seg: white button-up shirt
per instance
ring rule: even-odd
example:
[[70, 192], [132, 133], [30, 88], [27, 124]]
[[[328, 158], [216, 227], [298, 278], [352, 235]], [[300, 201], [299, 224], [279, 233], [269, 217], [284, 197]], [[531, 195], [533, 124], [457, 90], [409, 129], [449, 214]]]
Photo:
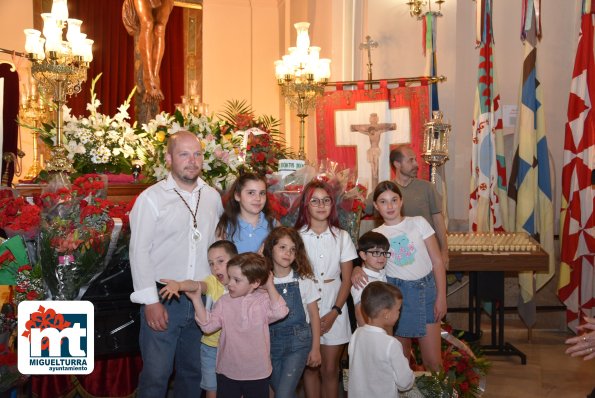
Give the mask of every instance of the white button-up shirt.
[[[130, 214], [131, 237], [130, 242], [130, 260], [134, 289], [130, 297], [132, 302], [143, 304], [152, 304], [159, 301], [156, 282], [162, 279], [184, 280], [188, 279], [201, 280], [207, 277], [210, 273], [207, 257], [208, 249], [215, 239], [215, 229], [223, 209], [219, 193], [199, 178], [195, 189], [191, 193], [181, 189], [170, 174], [167, 178], [148, 188], [139, 195]], [[195, 211], [200, 192], [200, 200], [196, 217], [198, 229], [201, 235], [201, 239], [193, 239], [193, 218], [191, 212]], [[178, 192], [187, 204], [188, 208], [174, 190]]]
[[358, 256], [355, 247], [348, 233], [341, 229], [333, 228], [334, 236], [330, 228], [319, 235], [304, 225], [299, 232], [303, 240], [318, 283], [321, 284], [326, 280], [338, 279], [341, 274], [341, 263], [354, 260]]

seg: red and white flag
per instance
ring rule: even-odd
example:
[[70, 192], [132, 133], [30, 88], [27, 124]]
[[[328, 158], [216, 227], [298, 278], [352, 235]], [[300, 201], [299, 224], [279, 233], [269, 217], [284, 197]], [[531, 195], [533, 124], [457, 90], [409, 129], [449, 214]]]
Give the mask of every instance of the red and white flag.
[[595, 112], [592, 108], [595, 97], [595, 80], [594, 33], [595, 15], [588, 13], [582, 15], [581, 29], [573, 73], [573, 78], [569, 95], [568, 118], [565, 128], [564, 163], [562, 171], [561, 238], [561, 261], [560, 278], [558, 286], [558, 295], [567, 307], [567, 324], [574, 332], [584, 316], [593, 316], [595, 300], [595, 239], [594, 188], [592, 184], [592, 175], [595, 168]]

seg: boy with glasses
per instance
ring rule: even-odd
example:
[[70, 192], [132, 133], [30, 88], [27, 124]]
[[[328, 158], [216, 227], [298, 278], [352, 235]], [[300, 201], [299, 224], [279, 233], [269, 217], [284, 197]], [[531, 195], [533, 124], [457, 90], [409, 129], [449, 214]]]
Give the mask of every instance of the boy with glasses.
[[[367, 280], [366, 285], [374, 281], [379, 281], [386, 282], [386, 277], [384, 268], [391, 253], [389, 252], [390, 244], [387, 238], [382, 234], [373, 231], [369, 231], [360, 237], [358, 241], [358, 254], [362, 261], [362, 269], [367, 276]], [[362, 313], [360, 304], [362, 292], [365, 286], [361, 287], [354, 285], [350, 288], [355, 308], [355, 313], [358, 326], [362, 326], [367, 323]]]

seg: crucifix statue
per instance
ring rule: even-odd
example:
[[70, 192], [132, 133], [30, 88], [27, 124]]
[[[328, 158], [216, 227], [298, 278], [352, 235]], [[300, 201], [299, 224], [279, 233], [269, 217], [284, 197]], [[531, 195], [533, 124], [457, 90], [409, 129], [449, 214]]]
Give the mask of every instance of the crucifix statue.
[[380, 146], [379, 146], [382, 133], [395, 130], [397, 129], [396, 123], [378, 123], [378, 117], [377, 113], [370, 113], [370, 124], [365, 124], [351, 125], [351, 132], [359, 132], [369, 137], [370, 143], [370, 147], [367, 152], [367, 160], [370, 164], [372, 175], [372, 186], [374, 187], [378, 184], [379, 164], [379, 160], [381, 152]]
[[128, 33], [135, 37], [135, 71], [139, 96], [142, 102], [139, 115], [137, 110], [137, 119], [141, 122], [146, 122], [158, 112], [159, 104], [164, 98], [160, 85], [159, 72], [165, 48], [165, 28], [174, 4], [174, 0], [125, 0], [123, 4], [123, 21]]
[[371, 36], [367, 35], [366, 38], [366, 42], [362, 43], [360, 43], [360, 50], [364, 50], [365, 49], [367, 50], [368, 60], [367, 66], [368, 70], [368, 80], [373, 80], [372, 77], [372, 71], [371, 50], [373, 48], [377, 48], [378, 46], [378, 42], [372, 39]]

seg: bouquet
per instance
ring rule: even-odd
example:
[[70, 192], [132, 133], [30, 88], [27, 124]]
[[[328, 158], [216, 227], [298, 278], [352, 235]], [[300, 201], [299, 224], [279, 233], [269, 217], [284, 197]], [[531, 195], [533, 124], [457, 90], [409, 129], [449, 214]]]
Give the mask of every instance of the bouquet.
[[39, 246], [40, 258], [43, 276], [54, 299], [71, 300], [78, 296], [80, 288], [89, 283], [95, 276], [100, 274], [104, 267], [104, 257], [108, 248], [113, 221], [108, 214], [110, 203], [100, 197], [105, 194], [105, 184], [102, 176], [90, 174], [77, 178], [71, 188], [61, 188], [53, 192], [46, 192], [41, 195], [43, 206]]
[[[132, 164], [145, 150], [151, 144], [147, 133], [130, 124], [128, 110], [135, 90], [134, 88], [124, 103], [119, 107], [116, 115], [110, 116], [97, 112], [101, 104], [94, 91], [95, 85], [101, 75], [100, 73], [91, 83], [91, 102], [86, 106], [90, 114], [86, 117], [71, 116], [69, 107], [63, 106], [64, 133], [64, 145], [68, 152], [68, 158], [72, 160], [74, 169], [79, 174], [102, 172], [131, 174], [132, 170]], [[40, 129], [33, 126], [25, 126], [39, 132], [42, 140], [50, 146], [56, 145], [56, 126], [52, 124], [44, 124]]]
[[16, 283], [13, 300], [16, 307], [23, 301], [32, 300], [43, 300], [45, 296], [45, 289], [40, 265], [31, 266], [27, 264], [18, 268], [16, 276]]
[[365, 200], [367, 189], [364, 185], [358, 183], [357, 178], [351, 169], [341, 169], [336, 162], [328, 161], [322, 161], [317, 168], [308, 165], [284, 177], [277, 174], [272, 175], [269, 179], [269, 205], [276, 217], [286, 226], [293, 226], [297, 219], [301, 195], [304, 186], [314, 178], [325, 181], [331, 187], [341, 228], [347, 231], [354, 242], [357, 242], [359, 235], [359, 223]]
[[[438, 398], [445, 397], [476, 398], [481, 396], [485, 388], [485, 377], [490, 365], [477, 349], [475, 350], [464, 342], [452, 334], [452, 328], [447, 324], [443, 324], [442, 333], [442, 368], [440, 372], [424, 375], [416, 379], [416, 387], [422, 392], [424, 397], [434, 397]], [[421, 354], [418, 348], [415, 352], [416, 363], [421, 363]]]
[[0, 228], [4, 230], [9, 237], [16, 235], [21, 235], [25, 239], [33, 239], [38, 231], [40, 223], [40, 210], [38, 206], [28, 203], [25, 199], [14, 194], [12, 190], [9, 189], [0, 191]]

